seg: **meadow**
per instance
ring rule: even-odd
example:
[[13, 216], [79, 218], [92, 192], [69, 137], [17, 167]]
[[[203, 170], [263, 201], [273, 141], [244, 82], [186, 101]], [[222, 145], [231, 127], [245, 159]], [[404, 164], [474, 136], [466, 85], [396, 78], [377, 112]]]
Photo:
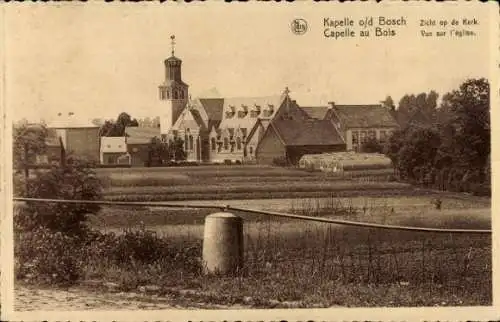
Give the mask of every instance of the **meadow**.
[[394, 182], [391, 169], [357, 170], [340, 174], [333, 174], [318, 172], [310, 172], [298, 169], [267, 166], [246, 165], [234, 166], [213, 165], [209, 166], [176, 167], [166, 168], [141, 168], [97, 169], [98, 175], [105, 185], [105, 198], [109, 200], [136, 201], [214, 200], [293, 198], [310, 197], [314, 198], [335, 196], [340, 197], [363, 196], [413, 195], [428, 194], [426, 190], [416, 189], [408, 184]]
[[[200, 167], [169, 168], [98, 169], [98, 175], [106, 183], [105, 198], [110, 199], [141, 201], [156, 200], [179, 204], [179, 208], [103, 206], [98, 214], [90, 216], [89, 224], [97, 234], [69, 255], [76, 264], [79, 284], [106, 290], [150, 293], [169, 296], [179, 306], [196, 304], [207, 309], [217, 304], [264, 308], [282, 307], [381, 306], [445, 306], [492, 305], [491, 234], [426, 233], [353, 227], [238, 212], [244, 221], [244, 269], [233, 276], [206, 276], [201, 273], [201, 255], [204, 218], [219, 209], [184, 208], [182, 204], [225, 205], [365, 222], [439, 228], [491, 229], [491, 198], [422, 189], [394, 181], [386, 170], [359, 171], [337, 175], [283, 168], [256, 166], [198, 166]], [[38, 251], [37, 245], [25, 252], [27, 258]], [[19, 282], [26, 282], [26, 277], [18, 276]]]

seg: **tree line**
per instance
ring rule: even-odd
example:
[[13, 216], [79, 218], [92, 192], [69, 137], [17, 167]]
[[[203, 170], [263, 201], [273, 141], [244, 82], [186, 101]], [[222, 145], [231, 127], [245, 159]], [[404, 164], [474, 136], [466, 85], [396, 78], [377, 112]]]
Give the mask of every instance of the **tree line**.
[[437, 93], [432, 92], [428, 95], [405, 95], [399, 103], [396, 116], [408, 114], [419, 109], [424, 118], [428, 118], [428, 122], [414, 122], [410, 120], [390, 137], [384, 148], [384, 152], [393, 162], [397, 176], [402, 180], [436, 189], [484, 194], [490, 193], [491, 176], [490, 149], [491, 136], [490, 131], [490, 86], [485, 78], [479, 79], [470, 79], [461, 84], [459, 88], [444, 95], [438, 109], [437, 106]]

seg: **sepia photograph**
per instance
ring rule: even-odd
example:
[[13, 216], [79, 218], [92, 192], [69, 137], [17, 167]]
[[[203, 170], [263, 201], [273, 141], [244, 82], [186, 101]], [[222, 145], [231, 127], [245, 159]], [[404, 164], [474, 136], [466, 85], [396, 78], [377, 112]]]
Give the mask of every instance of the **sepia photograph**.
[[1, 320], [232, 320], [399, 319], [495, 319], [495, 242], [492, 238], [494, 135], [492, 106], [498, 106], [499, 8], [492, 3], [327, 3], [300, 1], [293, 3], [227, 3], [216, 1], [192, 3], [43, 3], [1, 6], [2, 124], [2, 158]]

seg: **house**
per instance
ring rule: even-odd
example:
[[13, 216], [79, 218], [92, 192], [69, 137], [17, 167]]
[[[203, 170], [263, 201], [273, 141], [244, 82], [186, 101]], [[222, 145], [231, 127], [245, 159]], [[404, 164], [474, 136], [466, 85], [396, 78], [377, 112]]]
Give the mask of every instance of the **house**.
[[100, 160], [101, 164], [130, 164], [130, 157], [127, 150], [126, 137], [101, 137], [100, 152]]
[[325, 116], [325, 120], [329, 120], [335, 127], [342, 136], [346, 144], [347, 151], [360, 151], [362, 145], [370, 139], [377, 139], [381, 144], [385, 143], [393, 132], [399, 129], [399, 125], [387, 108], [381, 105], [337, 105], [332, 102]]
[[270, 123], [258, 144], [256, 148], [256, 159], [259, 164], [272, 164], [280, 159], [285, 161], [287, 164], [296, 165], [302, 156], [308, 154], [317, 154], [331, 152], [345, 151], [346, 145], [343, 139], [329, 120], [321, 120], [310, 118], [306, 119], [302, 118], [278, 118], [270, 122]]
[[130, 164], [133, 166], [140, 166], [140, 167], [149, 165], [149, 146], [153, 137], [160, 138], [160, 128], [142, 127], [126, 127], [125, 132], [125, 140], [127, 152], [130, 156]]
[[64, 148], [67, 154], [73, 154], [77, 156], [85, 158], [90, 161], [98, 162], [100, 159], [100, 152], [99, 145], [100, 141], [99, 132], [100, 127], [90, 120], [86, 120], [76, 117], [73, 112], [66, 115], [59, 113], [57, 117], [47, 124], [49, 138], [56, 139], [60, 138]]

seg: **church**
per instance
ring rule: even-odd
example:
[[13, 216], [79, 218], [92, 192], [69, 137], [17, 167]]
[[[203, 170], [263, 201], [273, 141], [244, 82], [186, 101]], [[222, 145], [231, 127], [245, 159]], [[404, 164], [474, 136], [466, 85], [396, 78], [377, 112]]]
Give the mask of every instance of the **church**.
[[[275, 96], [228, 98], [191, 98], [188, 85], [182, 80], [182, 60], [175, 56], [174, 47], [175, 36], [172, 36], [172, 56], [164, 60], [165, 78], [158, 88], [158, 98], [162, 104], [161, 111], [153, 117], [159, 117], [159, 135], [165, 143], [177, 137], [183, 140], [188, 161], [194, 161], [202, 163], [213, 163], [232, 162], [273, 164], [278, 158], [289, 164], [296, 164], [301, 156], [305, 154], [356, 150], [352, 145], [352, 128], [347, 128], [349, 124], [341, 124], [341, 119], [348, 119], [353, 123], [349, 114], [358, 115], [365, 122], [356, 125], [360, 133], [372, 133], [374, 138], [380, 138], [379, 132], [386, 134], [397, 129], [398, 125], [386, 108], [380, 105], [342, 105], [340, 115], [333, 102], [327, 107], [301, 107], [290, 96], [290, 91], [286, 88]], [[368, 115], [363, 116], [360, 112]]]

